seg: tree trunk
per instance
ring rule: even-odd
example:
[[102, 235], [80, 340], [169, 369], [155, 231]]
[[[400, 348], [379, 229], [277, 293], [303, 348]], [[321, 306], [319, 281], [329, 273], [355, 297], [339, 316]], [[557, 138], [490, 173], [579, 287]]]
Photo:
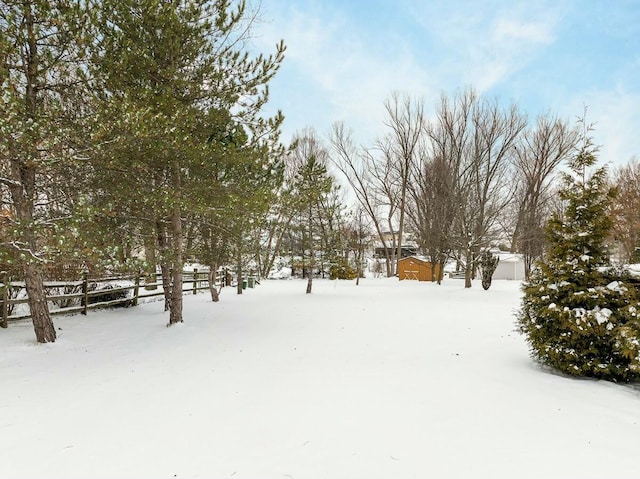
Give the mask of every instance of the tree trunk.
[[[20, 242], [28, 246], [27, 255], [33, 256], [37, 250], [35, 234], [33, 227], [34, 222], [33, 218], [34, 206], [36, 173], [34, 167], [16, 159], [11, 164], [13, 176], [19, 179], [20, 185], [12, 185], [10, 189], [18, 222], [23, 225]], [[23, 263], [24, 280], [28, 296], [28, 302], [37, 342], [42, 343], [55, 342], [56, 338], [55, 329], [49, 311], [42, 277], [41, 264], [35, 257], [27, 257]]]
[[145, 290], [157, 290], [156, 263], [156, 249], [155, 242], [152, 235], [145, 235], [144, 246], [144, 251], [146, 264], [145, 273]]
[[402, 249], [403, 235], [405, 210], [406, 192], [406, 179], [403, 179], [403, 182], [401, 196], [400, 214], [399, 225], [399, 229], [397, 251], [397, 255], [395, 263], [395, 269], [396, 273], [399, 273], [399, 262], [402, 258]]
[[[313, 225], [313, 214], [312, 205], [313, 204], [309, 203], [308, 214], [308, 232], [309, 244], [310, 258], [308, 274], [307, 273], [308, 278], [306, 290], [306, 294], [310, 294], [312, 291], [312, 284], [314, 273], [313, 269], [315, 265], [315, 257], [313, 245], [313, 234], [314, 230]], [[304, 259], [304, 253], [303, 256]]]
[[160, 266], [162, 283], [163, 288], [164, 302], [164, 311], [169, 311], [171, 303], [171, 292], [172, 288], [171, 281], [171, 269], [169, 265], [163, 262]]
[[[283, 228], [277, 236], [275, 245], [272, 250], [270, 242], [267, 248], [267, 257], [262, 269], [262, 277], [267, 278], [273, 266], [276, 257], [280, 251], [281, 246], [285, 231]], [[272, 238], [268, 239], [271, 243]]]
[[306, 290], [306, 294], [310, 294], [312, 291], [313, 272], [311, 267], [308, 276], [308, 278]]
[[465, 270], [465, 288], [471, 288], [472, 284], [471, 275], [471, 269], [468, 267], [466, 267]]
[[183, 308], [182, 274], [183, 260], [183, 244], [182, 225], [181, 210], [179, 206], [175, 206], [171, 218], [171, 224], [173, 240], [173, 251], [174, 255], [172, 277], [172, 285], [170, 299], [170, 318], [169, 325], [183, 322], [182, 310]]
[[[8, 186], [15, 211], [15, 217], [21, 231], [16, 243], [26, 246], [26, 251], [19, 251], [27, 256], [22, 262], [22, 266], [30, 311], [37, 341], [41, 343], [54, 342], [56, 338], [56, 332], [50, 316], [43, 283], [42, 264], [35, 256], [37, 252], [37, 234], [33, 217], [38, 196], [36, 177], [40, 157], [38, 136], [29, 137], [25, 147], [26, 151], [18, 151], [10, 156], [9, 165], [12, 183]], [[37, 88], [43, 81], [38, 48], [36, 28], [32, 5], [25, 1], [24, 8], [25, 45], [23, 62], [24, 72], [24, 97], [27, 118], [39, 126]]]
[[242, 294], [242, 283], [243, 279], [242, 274], [242, 252], [241, 248], [242, 240], [242, 235], [239, 235], [237, 249], [236, 265], [237, 275], [237, 294]]
[[36, 265], [32, 263], [27, 263], [24, 267], [24, 279], [29, 301], [30, 312], [37, 341], [41, 343], [55, 342], [56, 338], [55, 328], [51, 319], [45, 293], [42, 276]]
[[164, 297], [165, 302], [164, 305], [164, 311], [169, 311], [171, 303], [171, 289], [170, 268], [165, 257], [166, 255], [167, 244], [166, 229], [164, 222], [161, 220], [156, 220], [156, 229], [158, 248], [161, 254], [161, 262], [160, 266]]
[[219, 293], [215, 284], [216, 274], [217, 270], [217, 266], [210, 266], [210, 270], [208, 274], [208, 279], [209, 287], [211, 298], [213, 302], [219, 302]]
[[172, 271], [172, 280], [170, 308], [170, 316], [169, 325], [183, 322], [182, 312], [183, 306], [183, 302], [182, 281], [183, 277], [182, 272], [182, 268], [176, 267]]
[[467, 251], [466, 257], [465, 270], [465, 288], [471, 288], [472, 284], [472, 277], [474, 268], [473, 267], [473, 256], [471, 251]]

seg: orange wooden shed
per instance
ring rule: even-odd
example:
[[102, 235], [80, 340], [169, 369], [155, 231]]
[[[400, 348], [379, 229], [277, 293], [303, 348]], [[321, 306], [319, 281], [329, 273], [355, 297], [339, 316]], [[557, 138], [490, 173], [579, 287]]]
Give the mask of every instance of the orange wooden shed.
[[[430, 261], [426, 257], [412, 256], [399, 259], [398, 266], [398, 274], [399, 280], [433, 281], [432, 276], [432, 266]], [[436, 264], [436, 279], [439, 272], [440, 266]]]

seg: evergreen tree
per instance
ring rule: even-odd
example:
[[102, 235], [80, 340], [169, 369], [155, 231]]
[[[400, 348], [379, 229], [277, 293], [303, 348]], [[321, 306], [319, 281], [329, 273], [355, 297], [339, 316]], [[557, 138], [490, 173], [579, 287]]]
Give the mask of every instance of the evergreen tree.
[[[244, 175], [243, 168], [227, 168], [229, 164], [238, 161], [242, 164], [245, 152], [254, 163], [270, 171], [271, 149], [277, 141], [282, 115], [266, 120], [258, 116], [268, 97], [267, 84], [278, 69], [283, 58], [284, 46], [280, 43], [274, 55], [251, 58], [243, 49], [249, 23], [245, 2], [196, 0], [178, 1], [140, 0], [104, 0], [99, 2], [97, 46], [92, 69], [96, 79], [97, 109], [94, 137], [97, 147], [94, 159], [97, 199], [104, 216], [113, 213], [131, 228], [132, 235], [153, 232], [164, 285], [166, 305], [170, 312], [169, 324], [182, 321], [182, 269], [187, 246], [184, 240], [189, 220], [205, 219], [207, 211], [235, 206], [228, 199], [229, 173]], [[246, 213], [227, 209], [227, 216], [236, 217]]]
[[46, 274], [46, 266], [58, 253], [57, 245], [51, 243], [51, 237], [60, 241], [60, 218], [55, 210], [61, 193], [53, 187], [77, 152], [72, 141], [80, 88], [83, 84], [87, 15], [85, 3], [72, 0], [3, 0], [0, 4], [0, 149], [0, 182], [2, 199], [9, 205], [9, 211], [5, 217], [9, 222], [8, 241], [2, 243], [0, 253], [5, 261], [20, 269], [27, 289], [30, 309], [37, 342], [55, 342], [56, 332], [49, 313], [43, 281]]
[[615, 191], [607, 185], [606, 169], [600, 168], [589, 174], [597, 159], [586, 146], [570, 163], [571, 174], [565, 174], [561, 197], [565, 205], [564, 213], [553, 215], [546, 228], [549, 248], [544, 259], [538, 263], [524, 287], [524, 296], [517, 320], [520, 331], [525, 334], [533, 356], [543, 364], [570, 375], [600, 378], [615, 381], [628, 381], [640, 378], [640, 321], [638, 314], [640, 307], [636, 290], [624, 273], [617, 272], [611, 267], [606, 242], [612, 223], [608, 210]]
[[294, 201], [301, 222], [303, 257], [307, 272], [307, 283], [306, 294], [311, 293], [314, 271], [317, 267], [316, 261], [318, 254], [322, 252], [324, 242], [326, 245], [327, 231], [332, 231], [324, 208], [330, 201], [331, 194], [334, 189], [333, 177], [329, 175], [327, 169], [328, 153], [313, 130], [309, 129], [294, 138], [295, 147], [291, 153], [295, 168], [295, 173], [291, 186], [294, 193]]

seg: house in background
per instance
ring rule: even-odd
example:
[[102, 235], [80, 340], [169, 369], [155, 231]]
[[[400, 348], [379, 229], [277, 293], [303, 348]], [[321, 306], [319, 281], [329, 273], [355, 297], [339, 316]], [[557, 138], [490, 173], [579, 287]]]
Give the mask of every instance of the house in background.
[[[417, 254], [418, 248], [411, 233], [405, 232], [403, 236], [403, 244], [401, 250], [401, 257], [405, 257]], [[389, 231], [384, 231], [382, 235], [387, 246], [387, 252], [390, 258], [396, 258], [397, 252], [397, 244], [395, 248], [392, 245], [397, 239], [399, 233], [396, 231], [393, 232]], [[382, 243], [377, 235], [372, 235], [373, 254], [378, 258], [386, 258], [385, 249], [382, 245]]]
[[[417, 247], [409, 245], [403, 245], [401, 249], [402, 258], [417, 254]], [[385, 258], [385, 250], [382, 246], [378, 246], [374, 248], [374, 253], [377, 258]], [[397, 253], [397, 249], [388, 248], [389, 257], [395, 257]]]
[[[413, 255], [400, 259], [398, 262], [398, 274], [399, 280], [433, 281], [432, 268], [431, 262], [428, 258], [421, 256]], [[436, 278], [439, 272], [439, 265], [436, 265]]]

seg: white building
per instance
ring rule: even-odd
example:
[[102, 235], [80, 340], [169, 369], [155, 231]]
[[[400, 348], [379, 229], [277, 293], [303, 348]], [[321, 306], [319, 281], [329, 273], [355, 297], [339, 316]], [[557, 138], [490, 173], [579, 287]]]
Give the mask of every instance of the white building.
[[499, 257], [499, 262], [495, 271], [491, 279], [498, 280], [503, 279], [520, 281], [525, 279], [525, 270], [523, 256], [522, 254], [499, 252], [501, 253], [493, 253]]

